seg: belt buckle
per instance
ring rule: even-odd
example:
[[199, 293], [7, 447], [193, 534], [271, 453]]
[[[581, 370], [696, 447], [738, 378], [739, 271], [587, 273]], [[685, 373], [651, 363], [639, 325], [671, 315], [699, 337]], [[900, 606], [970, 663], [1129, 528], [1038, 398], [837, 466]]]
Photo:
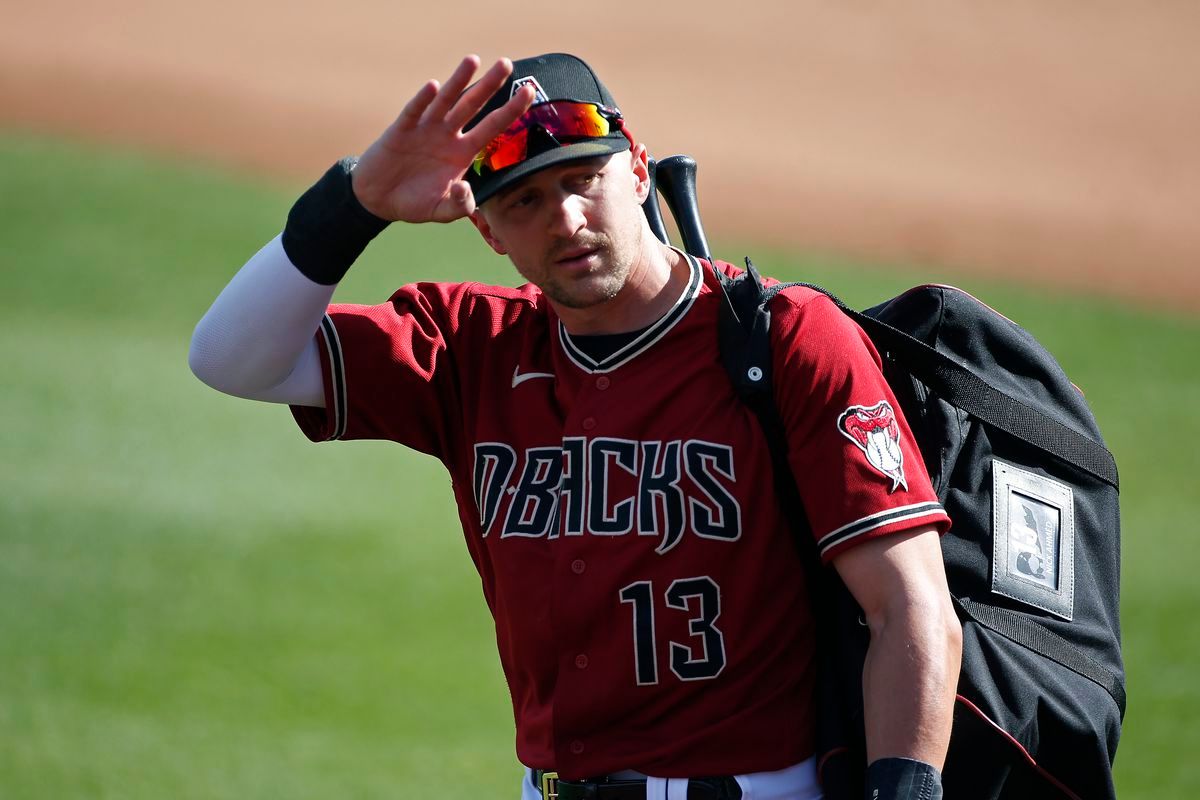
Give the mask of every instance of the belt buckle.
[[541, 776], [541, 783], [540, 787], [543, 800], [557, 800], [558, 796], [558, 782], [559, 776], [557, 772], [543, 772]]

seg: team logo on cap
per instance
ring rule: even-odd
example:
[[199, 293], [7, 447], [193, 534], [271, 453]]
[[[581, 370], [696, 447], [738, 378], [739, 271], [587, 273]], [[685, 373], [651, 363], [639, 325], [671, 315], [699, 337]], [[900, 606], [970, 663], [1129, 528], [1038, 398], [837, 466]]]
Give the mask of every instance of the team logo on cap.
[[535, 91], [535, 97], [532, 104], [547, 103], [550, 99], [538, 81], [535, 76], [526, 76], [514, 80], [511, 87], [510, 98], [516, 94], [523, 86], [530, 85], [534, 87]]
[[872, 407], [850, 406], [838, 418], [838, 430], [858, 447], [866, 456], [869, 464], [879, 472], [892, 480], [891, 493], [900, 487], [907, 488], [904, 470], [899, 428], [893, 408], [887, 401], [882, 401]]

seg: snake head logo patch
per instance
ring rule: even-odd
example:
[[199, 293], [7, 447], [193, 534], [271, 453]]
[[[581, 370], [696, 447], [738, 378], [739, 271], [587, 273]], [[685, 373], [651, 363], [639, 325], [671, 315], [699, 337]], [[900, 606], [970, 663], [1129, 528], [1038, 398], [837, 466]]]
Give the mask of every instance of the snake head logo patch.
[[838, 429], [865, 454], [868, 462], [874, 469], [892, 480], [891, 493], [901, 487], [908, 490], [903, 467], [903, 456], [900, 444], [900, 433], [894, 410], [888, 401], [882, 401], [872, 407], [850, 406], [838, 418]]

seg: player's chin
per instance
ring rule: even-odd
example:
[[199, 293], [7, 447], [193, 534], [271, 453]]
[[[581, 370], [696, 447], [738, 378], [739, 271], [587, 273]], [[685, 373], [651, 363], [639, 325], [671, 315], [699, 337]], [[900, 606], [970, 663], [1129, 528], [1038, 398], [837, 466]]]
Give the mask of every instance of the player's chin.
[[541, 287], [544, 293], [561, 306], [573, 309], [582, 309], [593, 308], [611, 300], [619, 293], [624, 282], [611, 273], [602, 275], [590, 275], [572, 280], [554, 280]]

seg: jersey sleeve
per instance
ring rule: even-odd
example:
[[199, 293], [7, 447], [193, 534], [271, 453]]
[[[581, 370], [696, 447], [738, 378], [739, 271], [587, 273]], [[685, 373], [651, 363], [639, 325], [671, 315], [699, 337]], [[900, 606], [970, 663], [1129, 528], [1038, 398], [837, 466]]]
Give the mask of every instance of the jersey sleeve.
[[304, 434], [313, 441], [365, 439], [387, 439], [443, 459], [458, 428], [450, 416], [460, 406], [454, 343], [466, 300], [467, 285], [427, 283], [403, 286], [385, 304], [369, 305], [331, 304], [316, 335], [322, 356], [325, 408], [291, 406], [293, 415]]
[[943, 533], [951, 524], [933, 489], [922, 458], [904, 415], [881, 371], [880, 357], [864, 331], [823, 295], [806, 290], [801, 294], [786, 290], [772, 302], [772, 345], [775, 397], [787, 432], [790, 464], [823, 561], [828, 562], [847, 549], [869, 539], [933, 525]]

